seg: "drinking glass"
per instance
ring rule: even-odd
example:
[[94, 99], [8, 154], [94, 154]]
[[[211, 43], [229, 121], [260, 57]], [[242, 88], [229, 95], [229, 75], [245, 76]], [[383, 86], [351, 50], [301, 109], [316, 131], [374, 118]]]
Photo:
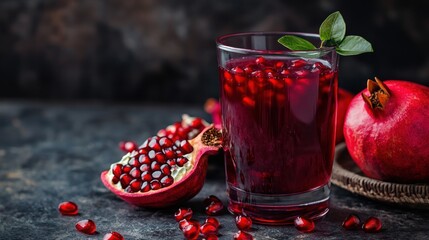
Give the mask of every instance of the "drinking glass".
[[222, 112], [222, 125], [227, 188], [229, 199], [229, 211], [235, 214], [245, 214], [251, 217], [254, 222], [273, 225], [290, 224], [298, 215], [314, 219], [320, 218], [329, 211], [330, 178], [332, 170], [335, 141], [335, 134], [338, 81], [338, 59], [335, 48], [327, 47], [309, 51], [290, 51], [276, 41], [285, 34], [298, 36], [312, 42], [317, 46], [321, 44], [318, 34], [275, 32], [256, 32], [231, 34], [219, 37], [217, 41], [218, 66], [220, 83], [220, 100]]

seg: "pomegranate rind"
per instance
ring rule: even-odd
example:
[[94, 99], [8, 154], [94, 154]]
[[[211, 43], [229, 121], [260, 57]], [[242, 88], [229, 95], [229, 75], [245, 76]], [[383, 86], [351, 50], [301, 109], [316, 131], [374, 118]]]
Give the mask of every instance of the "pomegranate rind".
[[201, 138], [206, 131], [213, 127], [209, 126], [195, 138], [190, 141], [194, 148], [193, 157], [194, 165], [180, 180], [176, 181], [171, 185], [157, 190], [153, 190], [146, 192], [127, 193], [121, 189], [119, 189], [112, 183], [107, 170], [102, 172], [100, 177], [105, 187], [108, 189], [120, 198], [129, 203], [140, 207], [157, 208], [161, 208], [176, 205], [190, 199], [199, 193], [203, 186], [205, 180], [208, 163], [208, 157], [211, 155], [215, 155], [219, 150], [219, 146], [207, 146], [201, 143]]
[[349, 106], [344, 125], [344, 133], [346, 145], [351, 157], [364, 174], [371, 178], [389, 182], [408, 183], [429, 182], [429, 148], [426, 143], [429, 135], [429, 88], [415, 83], [401, 80], [388, 80], [383, 83], [389, 88], [391, 95], [383, 109], [373, 109], [362, 99], [362, 94], [369, 96], [369, 91], [365, 89], [354, 97]]

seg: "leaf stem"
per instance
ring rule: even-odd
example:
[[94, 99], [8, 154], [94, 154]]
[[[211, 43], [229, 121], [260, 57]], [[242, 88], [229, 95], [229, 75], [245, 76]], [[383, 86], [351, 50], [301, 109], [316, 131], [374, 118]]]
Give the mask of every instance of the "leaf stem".
[[322, 40], [319, 48], [322, 48], [324, 45], [325, 41], [323, 40]]

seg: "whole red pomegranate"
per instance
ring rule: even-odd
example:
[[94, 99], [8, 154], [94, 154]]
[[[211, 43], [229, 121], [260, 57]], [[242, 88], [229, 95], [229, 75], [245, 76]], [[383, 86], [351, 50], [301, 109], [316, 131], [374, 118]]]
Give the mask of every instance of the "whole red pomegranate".
[[111, 165], [110, 169], [101, 173], [101, 179], [104, 185], [111, 191], [119, 197], [128, 202], [135, 205], [145, 207], [164, 207], [174, 205], [191, 198], [197, 194], [202, 188], [205, 178], [206, 173], [208, 156], [218, 153], [221, 141], [221, 134], [219, 130], [207, 124], [199, 118], [191, 118], [185, 115], [182, 121], [169, 126], [165, 129], [159, 131], [157, 136], [149, 138], [137, 149], [124, 155], [121, 160]]
[[368, 80], [366, 89], [352, 99], [346, 116], [344, 126], [344, 134], [347, 148], [352, 158], [367, 177], [386, 181], [404, 183], [429, 182], [429, 88], [415, 83], [399, 80], [390, 80], [382, 82], [375, 77], [376, 81]]
[[354, 96], [353, 94], [346, 90], [339, 87], [338, 92], [338, 100], [337, 115], [336, 136], [336, 144], [337, 144], [344, 141], [343, 129], [345, 117], [348, 107], [350, 103]]

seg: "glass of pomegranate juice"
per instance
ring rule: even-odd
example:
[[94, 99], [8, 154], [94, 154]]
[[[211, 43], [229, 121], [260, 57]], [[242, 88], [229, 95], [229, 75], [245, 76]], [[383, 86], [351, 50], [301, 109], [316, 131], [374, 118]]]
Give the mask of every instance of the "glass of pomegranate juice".
[[289, 224], [299, 215], [314, 219], [324, 216], [329, 211], [330, 178], [333, 164], [335, 127], [338, 81], [338, 58], [334, 48], [330, 47], [307, 51], [290, 51], [276, 41], [285, 34], [298, 36], [316, 44], [320, 41], [319, 36], [314, 34], [275, 32], [241, 33], [222, 36], [217, 39], [217, 47], [220, 84], [220, 98], [222, 110], [222, 121], [227, 187], [229, 198], [229, 211], [235, 214], [247, 214], [257, 223], [274, 225]]

